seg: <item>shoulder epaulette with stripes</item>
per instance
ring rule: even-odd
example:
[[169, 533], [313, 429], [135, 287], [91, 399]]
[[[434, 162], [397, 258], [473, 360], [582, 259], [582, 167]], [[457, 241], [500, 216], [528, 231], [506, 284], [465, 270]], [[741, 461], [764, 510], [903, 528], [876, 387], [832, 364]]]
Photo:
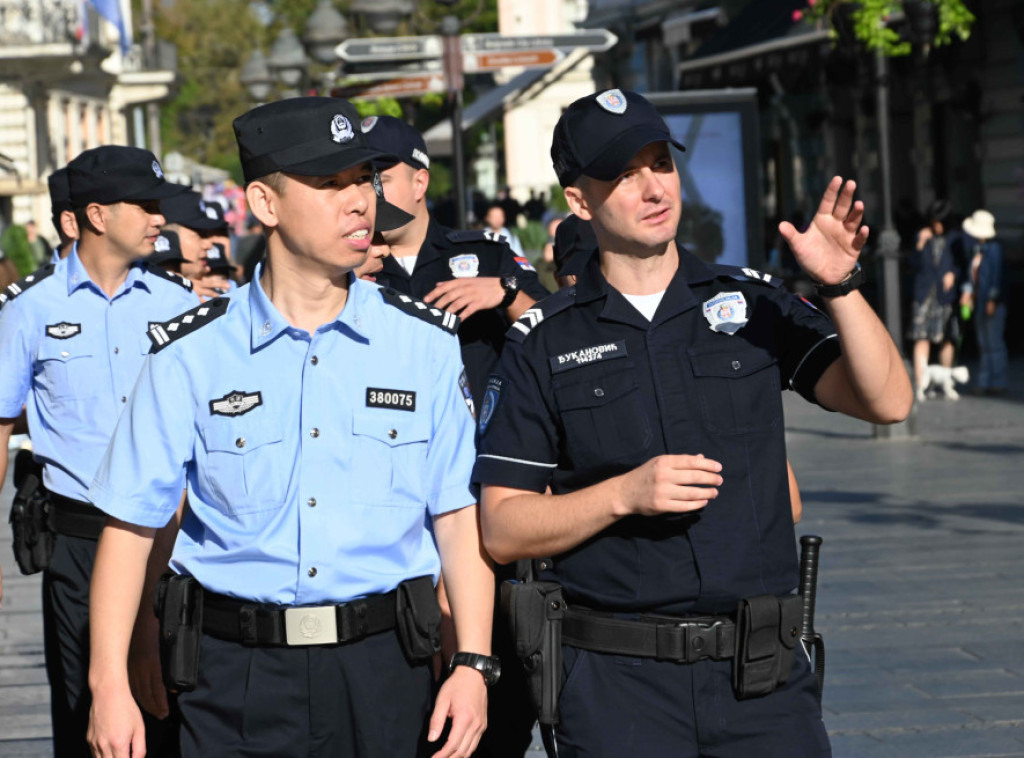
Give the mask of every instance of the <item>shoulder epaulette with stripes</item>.
[[415, 316], [452, 334], [456, 334], [461, 322], [460, 318], [456, 315], [429, 305], [388, 287], [380, 290], [383, 301], [410, 315]]
[[783, 283], [781, 279], [774, 277], [767, 273], [762, 272], [749, 268], [744, 268], [723, 264], [710, 264], [710, 267], [716, 274], [740, 281], [752, 281], [767, 285], [776, 288], [780, 287]]
[[172, 282], [180, 286], [189, 291], [193, 291], [193, 283], [186, 277], [177, 273], [165, 270], [162, 266], [146, 264], [147, 270], [154, 275]]
[[470, 243], [492, 243], [507, 246], [507, 241], [504, 236], [489, 230], [472, 229], [468, 230], [449, 230], [446, 234], [446, 238], [451, 242], [455, 244]]
[[541, 322], [557, 313], [565, 310], [575, 303], [575, 286], [570, 286], [558, 290], [550, 296], [545, 298], [523, 313], [517, 321], [512, 324], [506, 334], [506, 339], [521, 343]]
[[48, 277], [53, 274], [55, 267], [53, 263], [49, 263], [44, 265], [19, 281], [11, 284], [0, 294], [0, 308], [10, 301]]
[[154, 354], [173, 342], [197, 330], [225, 313], [230, 299], [226, 297], [219, 297], [208, 301], [185, 312], [168, 321], [152, 323], [147, 333], [152, 343], [150, 352]]

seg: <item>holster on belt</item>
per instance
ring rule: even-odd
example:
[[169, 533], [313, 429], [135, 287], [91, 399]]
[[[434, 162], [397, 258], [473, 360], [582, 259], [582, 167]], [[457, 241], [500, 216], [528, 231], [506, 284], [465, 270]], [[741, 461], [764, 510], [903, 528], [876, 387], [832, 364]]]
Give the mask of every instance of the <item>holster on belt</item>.
[[48, 568], [52, 555], [54, 544], [54, 535], [49, 526], [50, 508], [47, 491], [41, 481], [41, 466], [38, 470], [27, 471], [21, 476], [13, 500], [9, 518], [9, 522], [12, 528], [14, 557], [22, 574], [30, 575]]
[[441, 621], [442, 615], [432, 577], [424, 576], [402, 582], [397, 588], [396, 603], [396, 631], [403, 651], [411, 662], [420, 662], [429, 659], [441, 650]]
[[764, 595], [740, 600], [737, 616], [737, 642], [733, 668], [733, 687], [738, 700], [766, 695], [787, 681], [793, 662], [794, 649], [800, 638], [802, 603], [800, 595], [779, 597]]
[[524, 667], [531, 697], [541, 725], [553, 725], [559, 723], [558, 700], [562, 682], [562, 620], [566, 609], [560, 584], [545, 581], [527, 582], [505, 581], [501, 587], [501, 605], [515, 643], [517, 656]]
[[171, 691], [184, 692], [193, 690], [197, 682], [203, 618], [203, 588], [193, 577], [169, 573], [162, 576], [155, 591], [155, 611], [159, 619], [161, 671], [165, 686]]

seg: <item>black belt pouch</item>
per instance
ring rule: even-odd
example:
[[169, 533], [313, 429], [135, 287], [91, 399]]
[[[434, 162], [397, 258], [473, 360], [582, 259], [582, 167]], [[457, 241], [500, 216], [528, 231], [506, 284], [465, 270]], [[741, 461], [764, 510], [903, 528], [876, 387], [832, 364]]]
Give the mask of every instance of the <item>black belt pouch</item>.
[[524, 668], [531, 696], [541, 724], [552, 725], [559, 723], [558, 700], [562, 683], [562, 622], [565, 607], [561, 585], [553, 582], [528, 582], [506, 581], [501, 584], [501, 605], [515, 643], [516, 653]]
[[54, 544], [54, 535], [49, 526], [50, 505], [47, 497], [48, 493], [35, 473], [25, 475], [15, 493], [9, 519], [13, 535], [13, 549], [16, 562], [22, 574], [31, 575], [48, 568], [52, 555]]
[[396, 629], [402, 649], [410, 662], [422, 662], [430, 658], [441, 650], [441, 610], [438, 602], [436, 590], [431, 576], [424, 576], [402, 582], [396, 589]]
[[792, 666], [795, 647], [799, 639], [802, 604], [800, 595], [780, 597], [765, 595], [745, 599], [740, 602], [737, 617], [737, 644], [733, 669], [733, 683], [736, 696], [740, 700], [766, 695], [787, 681]]
[[194, 689], [197, 682], [202, 629], [203, 588], [193, 577], [166, 573], [158, 584], [155, 599], [155, 609], [160, 621], [160, 654], [162, 675], [165, 686], [171, 691], [186, 692]]

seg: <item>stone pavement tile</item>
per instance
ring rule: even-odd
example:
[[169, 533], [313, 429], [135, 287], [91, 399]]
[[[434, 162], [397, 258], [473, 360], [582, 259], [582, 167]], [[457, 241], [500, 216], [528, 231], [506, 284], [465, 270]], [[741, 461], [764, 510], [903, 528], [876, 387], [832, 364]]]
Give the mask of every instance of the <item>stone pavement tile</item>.
[[[48, 738], [52, 736], [50, 711], [37, 709], [35, 712], [25, 713], [9, 716], [0, 715], [0, 734], [4, 735], [4, 739], [19, 740], [43, 738]], [[0, 742], [0, 752], [4, 744]]]
[[884, 747], [880, 741], [868, 735], [861, 734], [830, 736], [833, 753], [833, 758], [872, 758]]
[[959, 699], [951, 698], [946, 700], [948, 705], [969, 714], [986, 723], [996, 723], [1024, 725], [1024, 707], [1022, 707], [1022, 699], [1018, 694], [997, 695]]
[[885, 710], [897, 708], [929, 708], [938, 706], [935, 700], [926, 694], [906, 684], [889, 684], [880, 687], [878, 683], [855, 684], [832, 687], [827, 678], [824, 690], [823, 704], [831, 711], [838, 713], [854, 711]]
[[1024, 755], [1024, 727], [966, 727], [930, 731], [889, 733], [891, 732], [870, 733], [881, 742], [879, 747], [857, 754], [845, 754], [852, 758], [1018, 758]]
[[829, 712], [824, 715], [824, 722], [831, 736], [864, 733], [876, 734], [876, 730], [899, 729], [925, 730], [931, 728], [950, 728], [982, 723], [980, 719], [972, 714], [961, 710], [944, 708], [914, 709], [913, 708], [880, 711], [854, 711], [838, 714]]
[[47, 680], [46, 672], [44, 666], [39, 666], [35, 668], [20, 668], [0, 669], [0, 687], [42, 684], [46, 684]]
[[972, 641], [965, 643], [964, 648], [971, 654], [982, 660], [992, 662], [1018, 673], [1024, 674], [1024, 639], [1019, 628], [1013, 629], [1007, 629], [1007, 639], [1003, 641], [990, 641], [986, 643], [979, 641]]
[[[1024, 678], [1001, 669], [981, 669], [974, 671], [954, 673], [943, 672], [926, 676], [919, 676], [914, 679], [913, 685], [929, 695], [938, 698], [982, 696], [997, 694], [1024, 694]], [[1024, 700], [1022, 700], [1022, 715], [1024, 715]]]
[[48, 737], [44, 739], [22, 740], [7, 740], [0, 738], [0, 756], [7, 758], [53, 758], [52, 740]]

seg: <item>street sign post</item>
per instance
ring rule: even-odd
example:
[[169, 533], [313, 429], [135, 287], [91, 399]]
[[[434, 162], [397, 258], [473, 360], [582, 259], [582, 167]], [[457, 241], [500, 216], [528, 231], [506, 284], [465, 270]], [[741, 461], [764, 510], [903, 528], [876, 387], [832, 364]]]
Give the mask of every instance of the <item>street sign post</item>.
[[387, 62], [401, 60], [415, 60], [431, 58], [440, 58], [443, 52], [443, 41], [440, 35], [424, 35], [424, 36], [377, 38], [357, 38], [345, 40], [334, 49], [339, 58], [350, 63], [358, 63]]
[[536, 68], [540, 67], [547, 68], [565, 57], [565, 53], [558, 49], [547, 50], [521, 50], [506, 52], [463, 53], [463, 68], [466, 73], [475, 73], [493, 71], [508, 67]]
[[410, 76], [399, 73], [396, 78], [384, 79], [342, 85], [332, 90], [332, 95], [348, 99], [363, 99], [385, 97], [401, 98], [406, 97], [418, 97], [429, 93], [445, 91], [445, 80], [441, 73], [414, 76]]
[[615, 34], [605, 29], [588, 29], [576, 33], [549, 35], [505, 35], [493, 33], [473, 34], [465, 34], [461, 36], [463, 53], [492, 53], [530, 50], [534, 51], [549, 50], [553, 48], [583, 48], [593, 52], [603, 52], [615, 45], [618, 40]]

